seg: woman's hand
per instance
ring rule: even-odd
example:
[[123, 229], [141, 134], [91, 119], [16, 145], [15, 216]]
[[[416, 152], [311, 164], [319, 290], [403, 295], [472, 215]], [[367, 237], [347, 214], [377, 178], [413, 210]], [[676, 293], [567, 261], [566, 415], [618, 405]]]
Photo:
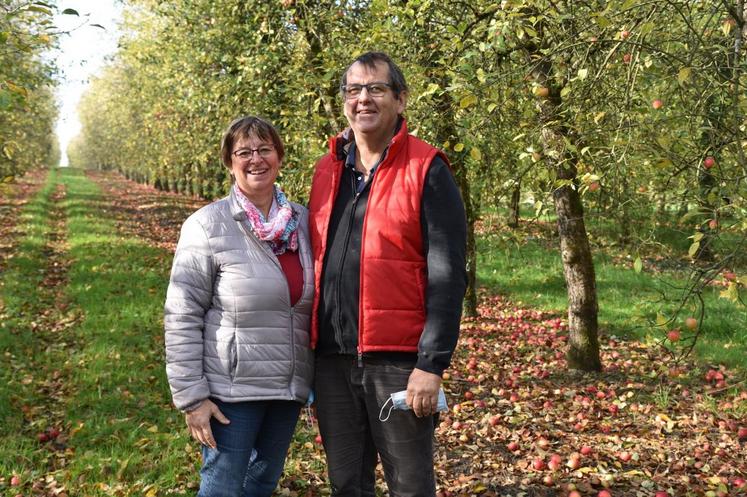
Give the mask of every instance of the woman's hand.
[[210, 418], [214, 417], [223, 424], [229, 424], [230, 422], [213, 402], [206, 398], [195, 410], [186, 413], [186, 422], [190, 430], [192, 437], [202, 444], [214, 449], [217, 447], [215, 443], [210, 424]]

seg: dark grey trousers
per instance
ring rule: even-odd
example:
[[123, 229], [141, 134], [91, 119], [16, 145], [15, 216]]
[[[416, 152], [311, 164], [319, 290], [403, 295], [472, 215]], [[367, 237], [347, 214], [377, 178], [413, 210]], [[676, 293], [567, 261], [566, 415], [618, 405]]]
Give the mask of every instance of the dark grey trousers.
[[[392, 410], [388, 420], [384, 422], [379, 421], [380, 410], [392, 393], [406, 389], [409, 376], [413, 369], [415, 362], [364, 357], [362, 366], [358, 366], [356, 357], [341, 355], [317, 356], [315, 376], [316, 405], [320, 431], [327, 458], [329, 476], [333, 497], [375, 497], [375, 468], [379, 454], [391, 497], [435, 497], [435, 480], [433, 462], [434, 416], [417, 418], [412, 411]], [[383, 413], [385, 418], [390, 406], [390, 401]]]

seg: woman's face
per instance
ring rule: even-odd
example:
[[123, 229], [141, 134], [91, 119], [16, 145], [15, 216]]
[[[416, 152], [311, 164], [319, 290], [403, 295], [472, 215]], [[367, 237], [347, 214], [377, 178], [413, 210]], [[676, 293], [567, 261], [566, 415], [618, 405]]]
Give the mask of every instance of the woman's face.
[[241, 137], [234, 144], [231, 156], [231, 172], [234, 177], [239, 188], [250, 200], [254, 198], [261, 198], [272, 194], [274, 184], [278, 175], [281, 162], [272, 141], [264, 141], [255, 136]]

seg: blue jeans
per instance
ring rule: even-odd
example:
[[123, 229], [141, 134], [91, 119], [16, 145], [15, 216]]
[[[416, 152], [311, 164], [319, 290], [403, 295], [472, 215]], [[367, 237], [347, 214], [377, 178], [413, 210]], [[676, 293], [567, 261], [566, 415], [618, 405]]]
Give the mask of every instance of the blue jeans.
[[213, 398], [212, 400], [229, 420], [230, 424], [225, 425], [212, 418], [211, 427], [217, 446], [216, 450], [202, 446], [203, 464], [200, 472], [201, 482], [198, 497], [270, 497], [281, 475], [286, 455], [302, 405], [300, 402], [276, 400], [227, 403]]

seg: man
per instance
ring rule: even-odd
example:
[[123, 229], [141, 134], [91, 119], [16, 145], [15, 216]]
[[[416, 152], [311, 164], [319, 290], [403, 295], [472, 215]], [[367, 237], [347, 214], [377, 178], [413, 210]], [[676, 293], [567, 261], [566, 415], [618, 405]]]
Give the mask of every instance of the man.
[[[345, 114], [350, 127], [330, 141], [330, 152], [318, 162], [313, 181], [309, 206], [317, 292], [312, 317], [312, 345], [316, 350], [316, 404], [333, 496], [374, 496], [375, 468], [379, 454], [391, 496], [432, 496], [436, 493], [433, 463], [433, 437], [441, 375], [448, 366], [457, 341], [466, 281], [465, 261], [466, 229], [464, 206], [444, 153], [409, 134], [403, 114], [409, 92], [402, 72], [385, 53], [373, 52], [359, 56], [343, 73], [341, 88]], [[408, 410], [394, 410], [385, 422], [379, 413], [392, 393], [406, 390]]]

